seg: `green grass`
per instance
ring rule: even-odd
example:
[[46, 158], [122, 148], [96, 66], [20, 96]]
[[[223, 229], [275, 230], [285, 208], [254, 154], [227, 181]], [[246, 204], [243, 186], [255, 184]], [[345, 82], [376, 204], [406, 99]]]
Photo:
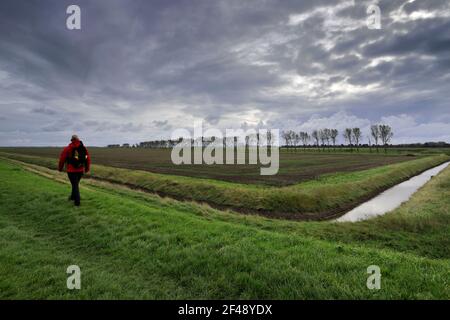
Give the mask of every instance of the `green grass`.
[[[340, 299], [353, 298], [376, 299], [382, 298], [413, 299], [431, 298], [450, 299], [449, 276], [450, 264], [448, 252], [449, 201], [450, 169], [446, 170], [423, 188], [412, 200], [395, 212], [364, 223], [319, 223], [278, 221], [255, 216], [243, 216], [229, 212], [222, 212], [192, 203], [186, 203], [84, 180], [82, 190], [82, 207], [76, 209], [66, 199], [70, 186], [30, 173], [17, 165], [0, 161], [0, 293], [0, 298], [50, 299], [121, 298], [211, 298]], [[72, 264], [80, 265], [82, 272], [82, 289], [77, 291], [66, 290], [66, 267]], [[382, 273], [382, 289], [373, 291], [366, 288], [366, 268], [373, 264], [379, 265]]]
[[[273, 217], [307, 220], [317, 220], [333, 217], [383, 190], [409, 178], [429, 168], [449, 160], [450, 156], [442, 155], [435, 155], [408, 161], [360, 171], [343, 173], [327, 174], [321, 176], [316, 179], [285, 187], [273, 187], [226, 182], [210, 179], [205, 179], [152, 173], [144, 171], [118, 168], [96, 165], [92, 166], [92, 177], [133, 186], [163, 195], [167, 195], [177, 199], [187, 199], [207, 203], [218, 208], [231, 208], [242, 212], [257, 213]], [[53, 159], [15, 154], [0, 153], [2, 156], [55, 169], [57, 162]]]

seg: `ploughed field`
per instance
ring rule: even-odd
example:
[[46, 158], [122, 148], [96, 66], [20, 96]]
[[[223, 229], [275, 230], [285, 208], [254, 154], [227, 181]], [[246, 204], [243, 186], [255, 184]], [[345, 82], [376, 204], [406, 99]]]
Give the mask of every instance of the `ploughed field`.
[[[422, 172], [449, 160], [450, 156], [443, 154], [408, 156], [396, 156], [380, 154], [325, 154], [325, 152], [306, 154], [292, 152], [282, 153], [281, 176], [285, 177], [284, 184], [291, 176], [284, 172], [292, 170], [292, 165], [311, 178], [287, 185], [270, 185], [266, 183], [245, 183], [198, 176], [198, 171], [213, 169], [207, 166], [192, 166], [190, 172], [192, 176], [177, 174], [165, 174], [126, 167], [131, 163], [136, 164], [137, 155], [146, 152], [149, 159], [160, 150], [97, 149], [92, 148], [93, 162], [92, 169], [87, 177], [128, 186], [174, 199], [207, 203], [214, 208], [228, 209], [242, 213], [253, 214], [292, 220], [320, 220], [336, 218], [352, 208], [385, 190]], [[57, 162], [55, 156], [45, 157], [43, 151], [59, 153], [59, 149], [0, 149], [0, 158], [5, 158], [42, 167], [52, 170], [57, 170]], [[129, 158], [125, 165], [114, 166], [99, 164], [101, 151], [107, 153], [106, 160], [120, 159], [120, 154], [127, 154]], [[233, 166], [224, 165], [216, 167], [219, 172], [233, 172]], [[364, 169], [363, 158], [367, 162], [378, 160], [378, 166]], [[255, 173], [248, 176], [253, 179], [266, 178]], [[42, 153], [34, 156], [20, 153], [30, 152], [29, 150]], [[357, 162], [363, 167], [358, 168], [356, 164], [350, 167], [349, 163]], [[338, 171], [340, 166], [348, 171]], [[170, 151], [164, 149], [167, 157]], [[146, 161], [141, 160], [144, 167]], [[135, 157], [130, 156], [135, 152]]]
[[[417, 158], [406, 155], [396, 155], [380, 153], [357, 152], [349, 153], [336, 153], [329, 150], [318, 152], [305, 152], [301, 150], [281, 150], [280, 155], [280, 166], [278, 174], [271, 176], [260, 176], [260, 165], [174, 165], [171, 160], [171, 151], [167, 149], [113, 148], [90, 147], [89, 150], [94, 164], [123, 168], [148, 171], [156, 173], [168, 174], [200, 178], [205, 178], [249, 184], [261, 184], [277, 186], [284, 186], [314, 179], [324, 174], [342, 172], [353, 172], [401, 162]], [[0, 151], [57, 159], [62, 148], [46, 148], [0, 148]]]

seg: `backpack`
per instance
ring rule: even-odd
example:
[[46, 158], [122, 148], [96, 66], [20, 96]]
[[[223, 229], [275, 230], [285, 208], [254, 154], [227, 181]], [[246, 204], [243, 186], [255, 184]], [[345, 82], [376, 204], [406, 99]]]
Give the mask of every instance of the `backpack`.
[[85, 147], [81, 141], [80, 144], [77, 148], [72, 149], [72, 151], [68, 159], [68, 163], [74, 167], [75, 168], [79, 168], [85, 165], [87, 161], [87, 151]]

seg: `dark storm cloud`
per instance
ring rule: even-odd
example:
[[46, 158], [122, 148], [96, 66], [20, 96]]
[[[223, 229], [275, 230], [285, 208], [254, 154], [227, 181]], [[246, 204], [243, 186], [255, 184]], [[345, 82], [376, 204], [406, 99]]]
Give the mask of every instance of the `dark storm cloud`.
[[[416, 119], [416, 123], [450, 121], [448, 84], [450, 65], [450, 6], [448, 1], [431, 1], [381, 0], [382, 30], [369, 30], [365, 25], [367, 5], [372, 1], [279, 1], [274, 0], [248, 1], [233, 0], [129, 1], [121, 0], [84, 1], [47, 0], [41, 1], [8, 0], [0, 2], [0, 101], [2, 125], [0, 144], [40, 144], [63, 143], [74, 130], [97, 144], [137, 141], [166, 136], [175, 128], [189, 126], [197, 118], [220, 127], [272, 123], [282, 127], [321, 117], [346, 121], [342, 110], [374, 122], [387, 115], [398, 116], [405, 114]], [[66, 7], [74, 3], [81, 7], [81, 30], [66, 30]], [[35, 132], [40, 132], [42, 141], [34, 142]], [[441, 130], [442, 125], [429, 126]]]
[[448, 57], [448, 53], [450, 52], [450, 21], [448, 17], [446, 18], [437, 18], [430, 22], [421, 20], [412, 23], [408, 25], [409, 32], [405, 34], [392, 34], [379, 40], [365, 47], [363, 53], [368, 56], [374, 57], [382, 55], [401, 55], [411, 53], [420, 53], [433, 55], [439, 58], [442, 58], [441, 53], [444, 53], [443, 57]]

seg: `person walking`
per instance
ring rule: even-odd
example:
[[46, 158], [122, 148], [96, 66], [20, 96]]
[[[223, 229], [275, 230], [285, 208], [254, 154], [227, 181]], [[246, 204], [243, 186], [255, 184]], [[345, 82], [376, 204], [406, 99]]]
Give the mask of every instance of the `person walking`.
[[71, 137], [71, 143], [66, 147], [65, 147], [60, 155], [58, 168], [60, 172], [64, 170], [64, 166], [66, 163], [66, 169], [72, 188], [72, 192], [70, 196], [69, 195], [69, 200], [74, 201], [75, 206], [80, 206], [80, 200], [79, 183], [84, 173], [88, 173], [90, 169], [91, 160], [87, 149], [80, 140], [76, 134]]

